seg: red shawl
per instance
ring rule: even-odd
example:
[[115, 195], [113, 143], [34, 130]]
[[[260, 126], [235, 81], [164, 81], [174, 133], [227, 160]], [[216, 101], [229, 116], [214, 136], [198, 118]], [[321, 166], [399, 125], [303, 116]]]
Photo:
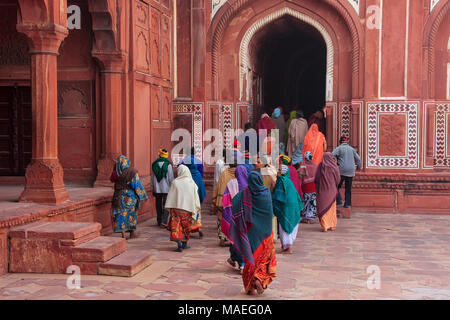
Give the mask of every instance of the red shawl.
[[289, 166], [288, 164], [290, 174], [290, 178], [294, 185], [297, 191], [301, 198], [303, 198], [302, 186], [301, 181], [299, 177], [298, 172], [295, 167], [291, 164]]
[[263, 114], [261, 118], [258, 122], [258, 131], [261, 130], [267, 130], [267, 136], [269, 136], [272, 130], [276, 129], [276, 126], [272, 119], [270, 118], [268, 114]]

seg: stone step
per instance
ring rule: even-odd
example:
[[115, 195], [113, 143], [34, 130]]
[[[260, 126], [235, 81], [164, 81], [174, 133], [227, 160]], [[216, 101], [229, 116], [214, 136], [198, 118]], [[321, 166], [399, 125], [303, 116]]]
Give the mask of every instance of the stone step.
[[64, 239], [60, 240], [61, 247], [62, 246], [67, 246], [72, 247], [80, 245], [101, 236], [101, 232], [99, 231], [92, 233], [75, 240], [66, 240]]
[[25, 225], [11, 229], [9, 233], [9, 238], [34, 239], [49, 239], [72, 240], [76, 240], [100, 231], [102, 227], [100, 223], [93, 223], [71, 222], [62, 221], [60, 222], [38, 222]]
[[114, 237], [97, 237], [97, 238], [76, 246], [72, 248], [72, 260], [76, 262], [105, 262], [125, 252], [126, 248], [126, 240], [122, 238]]
[[140, 250], [129, 250], [124, 253], [105, 263], [100, 264], [98, 270], [98, 274], [102, 275], [117, 276], [127, 277], [131, 277], [142, 271], [144, 269], [151, 264], [151, 255], [149, 252]]

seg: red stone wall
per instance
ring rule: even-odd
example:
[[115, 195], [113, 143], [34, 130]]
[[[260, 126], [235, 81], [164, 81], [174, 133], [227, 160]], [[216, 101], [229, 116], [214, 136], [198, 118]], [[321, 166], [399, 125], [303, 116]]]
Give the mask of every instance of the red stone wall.
[[69, 0], [68, 6], [73, 4], [79, 6], [81, 10], [81, 29], [69, 30], [69, 34], [60, 47], [58, 59], [58, 142], [59, 160], [64, 169], [64, 179], [66, 183], [80, 183], [92, 185], [97, 175], [96, 167], [98, 158], [96, 141], [97, 131], [96, 121], [98, 108], [96, 99], [98, 84], [98, 70], [91, 53], [93, 40], [92, 25], [87, 2], [82, 0]]
[[130, 35], [130, 51], [132, 55], [130, 59], [130, 92], [129, 137], [130, 155], [133, 163], [138, 169], [145, 184], [150, 183], [151, 164], [157, 157], [157, 152], [159, 148], [171, 149], [170, 137], [172, 122], [173, 78], [173, 46], [173, 1], [142, 1], [134, 0], [131, 10], [132, 27]]
[[[371, 0], [359, 1], [359, 17], [347, 0], [331, 1], [298, 1], [240, 0], [228, 2], [234, 6], [223, 5], [216, 14], [214, 19], [210, 19], [211, 7], [208, 2], [203, 9], [206, 17], [204, 21], [193, 14], [194, 23], [207, 25], [205, 40], [191, 37], [192, 47], [199, 48], [206, 40], [205, 75], [204, 89], [196, 88], [191, 106], [200, 104], [206, 109], [203, 117], [204, 129], [212, 127], [242, 127], [244, 118], [256, 118], [259, 114], [255, 91], [251, 101], [240, 100], [239, 71], [239, 51], [242, 38], [251, 25], [281, 8], [288, 7], [305, 14], [324, 25], [332, 39], [334, 48], [334, 70], [333, 101], [327, 102], [328, 143], [330, 150], [337, 146], [339, 135], [351, 136], [351, 142], [361, 155], [363, 163], [363, 171], [355, 180], [355, 205], [361, 208], [372, 208], [376, 211], [391, 212], [416, 212], [429, 213], [449, 211], [448, 205], [439, 200], [449, 192], [450, 159], [448, 154], [450, 110], [447, 94], [448, 81], [447, 66], [449, 60], [448, 2], [441, 0], [430, 10], [430, 1], [402, 1]], [[377, 6], [383, 17], [381, 21], [382, 29], [370, 27], [367, 23], [373, 21], [373, 11], [366, 11], [372, 6]], [[250, 57], [254, 65], [258, 45], [254, 40], [250, 46]], [[179, 78], [177, 86], [183, 86], [188, 84]], [[244, 78], [244, 92], [248, 85]], [[245, 114], [246, 105], [254, 106], [249, 108]], [[197, 31], [202, 26], [193, 25]], [[258, 33], [255, 38], [265, 36]]]
[[[254, 120], [260, 113], [257, 101], [260, 77], [253, 83], [244, 82], [244, 90], [250, 86], [254, 93], [248, 100], [240, 97], [239, 49], [244, 35], [253, 24], [274, 12], [287, 7], [303, 14], [324, 26], [333, 44], [333, 98], [326, 104], [329, 149], [336, 147], [340, 135], [350, 135], [352, 145], [358, 149], [363, 161], [363, 173], [357, 178], [355, 187], [361, 196], [356, 201], [360, 207], [374, 206], [369, 196], [374, 189], [380, 201], [376, 201], [380, 208], [387, 203], [398, 211], [414, 207], [421, 208], [421, 200], [447, 192], [450, 158], [448, 153], [450, 112], [447, 94], [447, 65], [449, 61], [448, 1], [439, 0], [431, 12], [430, 1], [398, 0], [359, 0], [359, 13], [345, 0], [229, 0], [211, 20], [211, 2], [204, 0], [177, 1], [176, 22], [174, 3], [169, 0], [133, 0], [110, 7], [110, 1], [69, 0], [82, 8], [83, 30], [71, 31], [61, 46], [58, 61], [58, 113], [59, 159], [64, 169], [66, 181], [92, 182], [100, 171], [106, 184], [113, 158], [120, 152], [128, 155], [147, 186], [150, 180], [150, 167], [159, 147], [170, 148], [169, 136], [175, 126], [189, 127], [193, 134], [193, 143], [201, 149], [205, 145], [202, 139], [203, 131], [212, 128], [240, 128], [248, 120]], [[14, 32], [15, 42], [1, 36], [13, 60], [0, 57], [0, 85], [30, 84], [29, 66], [23, 58], [24, 39]], [[424, 181], [423, 197], [405, 185], [383, 180], [385, 175], [406, 181], [417, 175], [416, 185]], [[367, 24], [374, 16], [366, 10], [373, 5], [378, 6], [383, 14], [382, 31]], [[444, 177], [444, 189], [425, 182], [430, 178]], [[14, 0], [2, 3], [1, 15], [17, 6]], [[60, 16], [40, 17], [27, 14], [25, 19], [36, 18], [60, 20]], [[252, 54], [250, 64], [257, 72], [256, 55]], [[251, 50], [258, 50], [258, 43], [252, 43]]]

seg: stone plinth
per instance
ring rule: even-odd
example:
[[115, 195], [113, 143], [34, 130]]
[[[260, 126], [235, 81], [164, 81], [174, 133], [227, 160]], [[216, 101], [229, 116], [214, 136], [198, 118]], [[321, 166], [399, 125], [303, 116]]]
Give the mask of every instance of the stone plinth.
[[9, 271], [17, 273], [66, 273], [67, 268], [72, 264], [72, 252], [74, 247], [61, 245], [61, 240], [76, 240], [92, 233], [96, 233], [101, 229], [101, 225], [97, 223], [54, 222], [38, 222], [16, 228], [11, 229], [9, 236], [11, 245], [10, 252]]

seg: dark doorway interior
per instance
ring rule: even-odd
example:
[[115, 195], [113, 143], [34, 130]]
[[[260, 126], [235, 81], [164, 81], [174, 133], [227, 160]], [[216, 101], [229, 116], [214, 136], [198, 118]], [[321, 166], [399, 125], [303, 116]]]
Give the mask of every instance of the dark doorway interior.
[[5, 176], [23, 176], [32, 156], [32, 118], [31, 95], [31, 87], [0, 87], [0, 175]]
[[262, 79], [262, 101], [263, 112], [270, 112], [275, 106], [282, 106], [285, 112], [301, 109], [307, 117], [325, 106], [326, 76], [326, 68], [327, 52], [326, 45], [320, 33], [313, 27], [291, 16], [285, 16], [271, 23], [259, 31], [253, 38], [250, 47], [252, 51], [252, 58], [256, 72]]

